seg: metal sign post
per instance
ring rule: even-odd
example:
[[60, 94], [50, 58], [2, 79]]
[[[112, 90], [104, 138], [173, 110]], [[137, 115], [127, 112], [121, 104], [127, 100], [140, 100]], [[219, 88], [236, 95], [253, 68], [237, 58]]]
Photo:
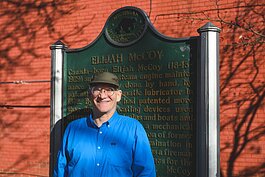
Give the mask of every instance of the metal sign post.
[[200, 34], [200, 44], [201, 52], [199, 57], [200, 61], [198, 65], [198, 89], [197, 96], [198, 100], [197, 109], [198, 113], [197, 118], [197, 160], [197, 171], [198, 177], [220, 177], [219, 167], [220, 169], [219, 158], [219, 92], [219, 37], [220, 29], [215, 26], [211, 23], [208, 23], [201, 28], [197, 30]]

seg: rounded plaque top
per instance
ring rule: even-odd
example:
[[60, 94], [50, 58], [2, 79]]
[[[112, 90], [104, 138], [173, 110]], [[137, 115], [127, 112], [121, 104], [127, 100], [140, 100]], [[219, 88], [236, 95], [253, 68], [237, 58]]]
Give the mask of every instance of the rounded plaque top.
[[132, 7], [126, 7], [119, 9], [112, 13], [112, 14], [109, 18], [106, 24], [105, 31], [106, 38], [113, 44], [119, 46], [128, 46], [138, 41], [143, 35], [147, 27], [147, 23], [146, 21], [145, 14], [140, 10], [136, 8]]

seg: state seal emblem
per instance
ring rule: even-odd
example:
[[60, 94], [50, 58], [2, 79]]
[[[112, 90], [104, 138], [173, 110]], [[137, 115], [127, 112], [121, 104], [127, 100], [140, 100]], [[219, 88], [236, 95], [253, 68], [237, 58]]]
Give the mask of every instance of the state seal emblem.
[[106, 38], [113, 44], [119, 46], [127, 46], [131, 45], [139, 40], [143, 35], [147, 27], [147, 23], [146, 21], [145, 14], [140, 10], [136, 8], [130, 7], [125, 7], [114, 12], [109, 18], [106, 24], [105, 31]]

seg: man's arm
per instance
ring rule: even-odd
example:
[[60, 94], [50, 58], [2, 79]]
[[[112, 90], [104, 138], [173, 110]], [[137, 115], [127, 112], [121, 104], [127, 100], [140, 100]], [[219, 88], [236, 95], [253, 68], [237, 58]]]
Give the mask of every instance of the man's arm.
[[67, 175], [66, 169], [67, 161], [67, 155], [65, 150], [66, 148], [67, 136], [69, 131], [69, 127], [67, 127], [64, 133], [64, 134], [61, 146], [57, 155], [57, 161], [54, 169], [53, 176], [54, 177], [66, 177]]
[[156, 177], [156, 174], [154, 161], [150, 145], [147, 135], [142, 125], [141, 125], [137, 127], [137, 128], [135, 136], [135, 143], [134, 156], [132, 168], [134, 177]]

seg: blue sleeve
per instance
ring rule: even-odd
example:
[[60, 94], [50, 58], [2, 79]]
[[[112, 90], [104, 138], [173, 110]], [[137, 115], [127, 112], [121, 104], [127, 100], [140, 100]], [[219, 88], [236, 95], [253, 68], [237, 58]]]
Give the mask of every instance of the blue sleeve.
[[61, 146], [57, 155], [57, 161], [54, 169], [53, 176], [54, 177], [63, 177], [67, 176], [66, 168], [67, 164], [67, 157], [65, 149], [66, 149], [67, 139], [67, 135], [69, 131], [69, 127], [67, 127], [64, 134]]
[[150, 145], [147, 135], [142, 125], [140, 124], [137, 128], [135, 136], [135, 143], [134, 156], [132, 169], [133, 171], [133, 176], [136, 177], [156, 177], [156, 173], [154, 161]]

